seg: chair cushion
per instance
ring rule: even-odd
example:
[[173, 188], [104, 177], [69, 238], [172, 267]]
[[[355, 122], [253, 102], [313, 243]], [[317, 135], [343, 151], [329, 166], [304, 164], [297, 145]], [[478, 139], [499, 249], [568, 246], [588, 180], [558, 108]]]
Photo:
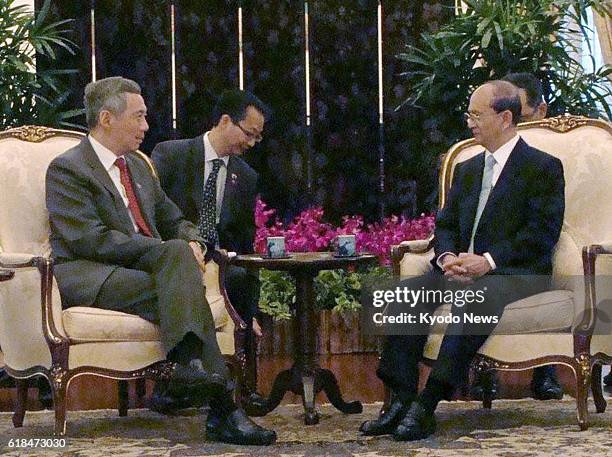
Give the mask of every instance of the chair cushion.
[[[160, 341], [160, 336], [158, 326], [138, 316], [120, 312], [91, 307], [81, 307], [77, 306], [66, 309], [62, 312], [65, 331], [72, 343], [105, 342], [111, 342]], [[218, 295], [212, 300], [207, 296], [211, 308], [216, 329], [218, 330], [224, 327], [229, 319], [222, 296]]]
[[[564, 290], [553, 290], [534, 295], [514, 302], [507, 305], [499, 322], [492, 335], [518, 335], [569, 332], [574, 318], [573, 292]], [[436, 359], [442, 340], [446, 324], [436, 324], [431, 332], [424, 350], [424, 356], [429, 359]], [[436, 310], [436, 315], [444, 315], [450, 312], [451, 305], [443, 305]]]

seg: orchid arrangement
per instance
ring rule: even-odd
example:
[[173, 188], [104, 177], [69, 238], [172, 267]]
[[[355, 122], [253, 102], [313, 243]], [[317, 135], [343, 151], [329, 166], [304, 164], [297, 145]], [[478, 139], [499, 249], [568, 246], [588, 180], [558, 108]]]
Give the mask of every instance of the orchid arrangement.
[[[362, 216], [344, 216], [341, 227], [336, 227], [324, 221], [324, 210], [320, 207], [312, 207], [303, 211], [290, 223], [285, 225], [275, 217], [276, 210], [268, 207], [259, 197], [256, 202], [255, 215], [256, 228], [255, 251], [264, 254], [266, 249], [266, 238], [270, 236], [284, 236], [288, 252], [307, 252], [331, 250], [334, 237], [343, 234], [355, 234], [358, 252], [366, 251], [377, 255], [381, 266], [348, 272], [343, 270], [321, 271], [314, 282], [317, 295], [317, 308], [322, 309], [331, 309], [336, 312], [360, 310], [359, 296], [364, 281], [388, 278], [390, 274], [388, 267], [390, 260], [389, 256], [391, 246], [405, 240], [426, 239], [434, 230], [434, 215], [424, 215], [412, 220], [393, 216], [386, 218], [380, 223], [365, 225]], [[291, 304], [295, 297], [295, 284], [286, 272], [261, 270], [260, 274], [261, 288], [259, 307], [262, 312], [270, 315], [277, 319], [289, 319], [291, 315]]]
[[418, 218], [412, 219], [406, 219], [402, 217], [391, 216], [378, 223], [365, 225], [362, 216], [344, 216], [341, 227], [335, 227], [323, 220], [324, 210], [320, 207], [312, 207], [303, 211], [290, 223], [285, 225], [275, 217], [276, 210], [268, 207], [264, 201], [258, 198], [256, 203], [255, 214], [256, 227], [255, 252], [260, 253], [265, 253], [266, 245], [266, 238], [272, 236], [284, 236], [288, 252], [313, 252], [331, 250], [333, 241], [338, 235], [349, 234], [355, 234], [358, 252], [369, 252], [378, 256], [381, 265], [388, 265], [390, 261], [389, 256], [391, 246], [406, 240], [425, 239], [433, 232], [435, 219], [433, 215], [422, 215]]

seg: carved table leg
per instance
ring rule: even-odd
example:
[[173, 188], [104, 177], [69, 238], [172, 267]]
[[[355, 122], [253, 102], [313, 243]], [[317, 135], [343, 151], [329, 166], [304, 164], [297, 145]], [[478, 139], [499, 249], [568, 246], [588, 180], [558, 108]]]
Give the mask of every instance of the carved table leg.
[[286, 392], [291, 389], [293, 374], [293, 368], [284, 370], [277, 375], [274, 382], [271, 393], [267, 400], [267, 407], [268, 413], [274, 409], [279, 405], [283, 398]]
[[320, 369], [317, 373], [321, 383], [321, 387], [334, 407], [346, 414], [358, 414], [363, 411], [363, 407], [360, 401], [345, 402], [342, 397], [336, 378], [330, 370], [324, 369]]
[[277, 407], [288, 390], [302, 396], [305, 415], [304, 421], [307, 426], [319, 423], [319, 414], [316, 408], [316, 394], [323, 390], [332, 404], [343, 413], [361, 413], [363, 409], [360, 401], [345, 402], [342, 398], [336, 377], [330, 370], [320, 368], [317, 359], [317, 333], [318, 321], [313, 309], [315, 300], [314, 280], [317, 270], [305, 270], [291, 271], [296, 281], [296, 310], [293, 329], [294, 333], [294, 364], [291, 369], [285, 370], [278, 374], [274, 382], [271, 394], [266, 401], [268, 413]]

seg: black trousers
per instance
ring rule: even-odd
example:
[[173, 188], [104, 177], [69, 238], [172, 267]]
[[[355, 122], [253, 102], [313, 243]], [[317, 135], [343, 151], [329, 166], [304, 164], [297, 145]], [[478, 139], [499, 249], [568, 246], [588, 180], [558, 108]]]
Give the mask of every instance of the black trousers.
[[225, 275], [225, 287], [230, 301], [238, 313], [251, 329], [251, 320], [257, 315], [260, 292], [260, 283], [258, 275], [258, 271], [251, 271], [244, 268], [233, 265], [228, 265]]
[[[229, 378], [229, 374], [216, 340], [215, 327], [211, 311], [205, 297], [205, 291], [200, 270], [191, 248], [187, 242], [182, 240], [169, 240], [150, 250], [129, 268], [119, 267], [107, 278], [94, 302], [94, 306], [138, 315], [159, 325], [164, 347], [167, 354], [180, 343], [199, 340], [197, 347], [202, 347], [200, 358], [205, 369]], [[197, 339], [184, 337], [196, 335]]]
[[[500, 317], [507, 304], [538, 292], [542, 291], [543, 283], [542, 279], [531, 281], [525, 277], [500, 280], [500, 276], [486, 275], [479, 279], [472, 285], [466, 287], [447, 281], [441, 272], [434, 271], [420, 277], [411, 278], [401, 282], [399, 287], [406, 287], [413, 290], [458, 290], [463, 289], [486, 290], [485, 302], [481, 304], [467, 304], [458, 310], [454, 305], [452, 313], [461, 317], [459, 324], [452, 323], [448, 326], [442, 341], [438, 357], [433, 366], [430, 376], [453, 389], [465, 383], [471, 361], [488, 337], [496, 327], [496, 323], [473, 325], [466, 325], [463, 317], [464, 313], [473, 313], [483, 315]], [[404, 398], [413, 398], [417, 395], [418, 381], [418, 362], [423, 359], [423, 350], [428, 337], [429, 326], [425, 324], [411, 324], [421, 328], [412, 328], [411, 334], [386, 336], [377, 373], [378, 377], [390, 388]], [[421, 307], [422, 312], [432, 312], [443, 303], [433, 302]], [[452, 394], [452, 390], [446, 393], [447, 399]]]

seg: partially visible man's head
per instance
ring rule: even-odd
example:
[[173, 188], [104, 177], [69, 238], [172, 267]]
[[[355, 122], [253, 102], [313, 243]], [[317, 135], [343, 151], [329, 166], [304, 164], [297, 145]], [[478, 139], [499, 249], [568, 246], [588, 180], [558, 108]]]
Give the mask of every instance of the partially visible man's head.
[[146, 119], [147, 109], [141, 94], [140, 86], [134, 81], [121, 77], [109, 77], [88, 84], [85, 89], [84, 103], [87, 123], [91, 132], [117, 155], [124, 154], [138, 149], [149, 127]]
[[215, 136], [218, 141], [217, 145], [222, 150], [216, 151], [221, 155], [239, 155], [252, 147], [262, 139], [264, 124], [268, 116], [268, 107], [251, 92], [236, 90], [225, 90], [220, 96], [213, 112], [213, 119]]
[[516, 125], [520, 117], [521, 109], [520, 97], [517, 88], [512, 84], [506, 81], [494, 80], [486, 83], [476, 89], [470, 99], [466, 120], [477, 142], [493, 152], [515, 135], [516, 131]]
[[547, 113], [547, 105], [543, 98], [543, 94], [541, 81], [531, 73], [510, 73], [503, 78], [504, 81], [508, 81], [518, 88], [522, 106], [521, 117], [521, 122], [535, 121], [545, 118]]

